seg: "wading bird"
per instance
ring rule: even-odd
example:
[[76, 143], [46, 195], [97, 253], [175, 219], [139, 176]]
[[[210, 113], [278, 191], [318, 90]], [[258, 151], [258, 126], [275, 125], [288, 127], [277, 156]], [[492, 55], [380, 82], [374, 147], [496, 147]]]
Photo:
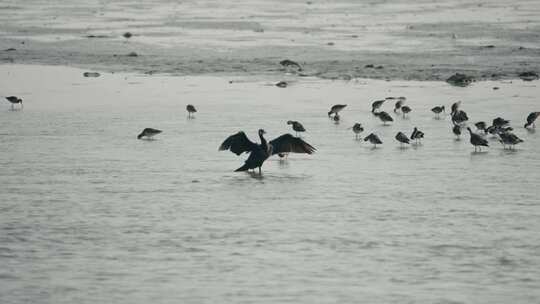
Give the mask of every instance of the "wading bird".
[[142, 139], [143, 137], [147, 139], [152, 139], [152, 137], [162, 132], [161, 130], [150, 128], [145, 128], [137, 137], [137, 139]]
[[410, 107], [405, 105], [406, 106], [402, 106], [401, 108], [402, 114], [403, 112], [403, 116], [405, 119], [406, 114], [410, 113], [413, 110]]
[[15, 96], [9, 96], [4, 98], [11, 103], [11, 108], [14, 109], [14, 105], [16, 104], [20, 104], [21, 110], [23, 107], [23, 101], [22, 99]]
[[297, 62], [287, 59], [286, 59], [279, 62], [283, 67], [288, 69], [291, 68], [295, 68], [299, 71], [302, 71], [302, 67]]
[[396, 140], [400, 142], [400, 146], [403, 147], [404, 144], [409, 144], [410, 142], [409, 138], [403, 133], [402, 132], [398, 132], [395, 137]]
[[506, 149], [506, 145], [508, 145], [511, 150], [515, 147], [514, 146], [518, 144], [523, 142], [523, 140], [518, 137], [514, 134], [510, 132], [503, 132], [499, 134], [500, 139], [499, 141], [503, 144], [503, 148]]
[[381, 107], [386, 100], [382, 99], [384, 100], [377, 100], [372, 103], [372, 110], [371, 112], [373, 113]]
[[489, 147], [488, 142], [488, 141], [481, 136], [475, 133], [474, 134], [470, 128], [471, 127], [467, 127], [468, 132], [469, 130], [470, 136], [470, 142], [475, 148], [475, 152], [480, 151], [482, 146]]
[[527, 116], [526, 121], [527, 121], [525, 125], [524, 124], [524, 128], [527, 128], [532, 125], [533, 128], [535, 128], [535, 120], [540, 116], [540, 112], [532, 112]]
[[196, 108], [191, 104], [188, 104], [186, 107], [186, 109], [188, 113], [188, 118], [191, 118], [193, 114], [197, 112]]
[[397, 113], [398, 109], [399, 111], [403, 105], [404, 101], [405, 100], [400, 100], [402, 99], [398, 100], [395, 104], [394, 111], [394, 113]]
[[437, 118], [440, 118], [440, 113], [445, 112], [445, 106], [436, 106], [431, 109], [431, 111], [437, 115]]
[[345, 104], [337, 104], [333, 106], [332, 106], [328, 114], [329, 118], [332, 114], [338, 115], [339, 112], [344, 109], [347, 105]]
[[314, 153], [316, 149], [306, 142], [299, 138], [295, 137], [290, 134], [285, 134], [280, 136], [269, 142], [267, 142], [263, 135], [266, 133], [262, 128], [258, 132], [261, 143], [257, 144], [249, 140], [244, 132], [242, 131], [230, 136], [220, 145], [219, 149], [220, 151], [229, 150], [237, 155], [247, 152], [249, 153], [249, 157], [241, 167], [235, 170], [235, 172], [248, 170], [258, 168], [260, 175], [262, 172], [261, 167], [266, 159], [275, 154], [285, 155], [287, 153], [305, 153], [310, 154]]
[[301, 123], [297, 121], [292, 121], [290, 120], [286, 122], [288, 125], [292, 125], [292, 129], [296, 132], [297, 137], [299, 136], [298, 132], [305, 132], [306, 130]]
[[421, 131], [416, 128], [418, 127], [414, 127], [413, 131], [410, 137], [411, 140], [415, 140], [416, 144], [419, 144], [424, 137], [424, 133]]
[[379, 137], [376, 134], [372, 133], [366, 137], [365, 136], [364, 141], [368, 141], [375, 146], [374, 147], [375, 149], [377, 144], [381, 144], [383, 143]]
[[393, 122], [393, 118], [386, 112], [384, 111], [380, 111], [382, 112], [373, 112], [373, 114], [379, 118], [383, 123], [385, 126], [387, 122]]
[[461, 135], [461, 126], [459, 124], [455, 124], [454, 122], [454, 125], [452, 129], [452, 131], [456, 136], [456, 138], [458, 141]]
[[358, 139], [359, 134], [364, 131], [364, 129], [360, 123], [356, 123], [350, 128], [355, 134], [355, 139], [359, 140]]

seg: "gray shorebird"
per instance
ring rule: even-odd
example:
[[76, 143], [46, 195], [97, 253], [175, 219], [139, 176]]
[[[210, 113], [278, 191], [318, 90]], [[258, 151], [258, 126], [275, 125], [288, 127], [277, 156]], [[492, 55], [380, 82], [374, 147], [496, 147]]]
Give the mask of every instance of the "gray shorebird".
[[292, 129], [296, 132], [297, 137], [299, 136], [299, 132], [305, 132], [306, 130], [300, 122], [296, 121], [288, 120], [287, 123], [288, 125], [292, 125]]
[[188, 104], [186, 107], [186, 109], [188, 113], [188, 117], [191, 118], [193, 114], [197, 112], [196, 108], [191, 104]]
[[406, 106], [402, 106], [401, 109], [404, 119], [406, 115], [407, 114], [409, 113], [413, 110], [410, 107], [405, 105]]
[[383, 123], [385, 126], [387, 122], [393, 122], [393, 118], [386, 112], [384, 111], [380, 111], [382, 112], [373, 112], [373, 114], [379, 118]]
[[15, 96], [9, 96], [4, 98], [11, 103], [12, 110], [13, 109], [15, 104], [20, 104], [21, 110], [23, 107], [23, 101], [22, 99]]
[[500, 141], [503, 145], [503, 147], [505, 150], [507, 145], [508, 145], [510, 150], [514, 149], [515, 145], [516, 145], [523, 142], [523, 140], [518, 137], [514, 134], [510, 132], [503, 132], [498, 134], [500, 138], [499, 142]]
[[485, 132], [484, 133], [484, 135], [487, 131], [486, 132], [487, 125], [484, 121], [480, 121], [476, 123], [475, 124], [475, 128], [476, 126], [477, 130]]
[[475, 148], [475, 152], [480, 151], [482, 146], [489, 147], [488, 142], [488, 141], [481, 136], [475, 133], [474, 134], [470, 128], [471, 127], [467, 127], [468, 132], [469, 130], [470, 136], [470, 142]]
[[414, 127], [413, 131], [410, 137], [410, 139], [415, 141], [416, 145], [417, 144], [421, 143], [421, 139], [425, 138], [424, 137], [424, 133], [421, 131], [416, 127]]
[[355, 134], [355, 139], [359, 140], [358, 139], [359, 134], [364, 131], [364, 129], [360, 123], [356, 123], [350, 128]]
[[436, 106], [432, 108], [431, 111], [437, 115], [437, 118], [440, 118], [440, 114], [443, 112], [445, 112], [445, 106]]
[[396, 112], [401, 109], [404, 103], [404, 100], [399, 99], [395, 104], [394, 109], [394, 113], [398, 113]]
[[137, 139], [141, 139], [143, 138], [150, 139], [154, 136], [162, 132], [161, 130], [150, 128], [145, 128], [137, 137]]
[[372, 133], [370, 134], [364, 138], [364, 141], [368, 141], [375, 146], [373, 147], [376, 148], [377, 144], [381, 144], [383, 143], [379, 137], [376, 134]]
[[403, 147], [404, 144], [409, 144], [410, 142], [409, 138], [403, 133], [402, 132], [398, 132], [395, 137], [396, 140], [400, 142], [400, 146]]
[[383, 105], [386, 100], [384, 99], [382, 100], [377, 100], [372, 103], [372, 108], [371, 112], [373, 113], [377, 110]]
[[344, 109], [347, 105], [348, 104], [335, 104], [337, 105], [333, 105], [328, 113], [329, 118], [332, 114], [338, 115], [339, 112]]
[[462, 124], [467, 121], [468, 121], [468, 118], [467, 113], [461, 110], [456, 110], [452, 116], [452, 121], [456, 124]]
[[532, 125], [533, 128], [535, 128], [535, 120], [540, 116], [540, 112], [532, 112], [527, 116], [526, 120], [526, 124], [525, 122], [524, 128], [527, 128]]

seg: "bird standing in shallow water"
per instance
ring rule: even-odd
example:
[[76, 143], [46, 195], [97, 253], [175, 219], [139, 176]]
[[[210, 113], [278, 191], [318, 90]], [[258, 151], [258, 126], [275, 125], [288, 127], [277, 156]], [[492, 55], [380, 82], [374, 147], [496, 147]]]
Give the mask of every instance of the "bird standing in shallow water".
[[437, 118], [440, 118], [440, 113], [445, 112], [445, 106], [438, 106], [434, 107], [430, 110], [434, 113], [437, 114]]
[[372, 110], [371, 112], [373, 113], [381, 107], [386, 100], [377, 100], [372, 103]]
[[403, 116], [404, 119], [406, 115], [407, 114], [409, 113], [413, 110], [410, 107], [405, 105], [406, 106], [402, 106], [401, 109]]
[[16, 104], [20, 104], [22, 110], [23, 106], [23, 101], [22, 99], [15, 96], [7, 96], [9, 97], [5, 97], [11, 104], [12, 111], [14, 109], [14, 105]]
[[382, 112], [373, 112], [373, 114], [379, 118], [383, 123], [385, 126], [387, 122], [393, 122], [393, 118], [386, 112], [384, 111], [380, 111]]
[[475, 127], [480, 131], [483, 131], [485, 135], [487, 131], [486, 130], [487, 126], [485, 122], [484, 121], [480, 121], [480, 122], [475, 123]]
[[383, 143], [379, 137], [376, 134], [372, 133], [366, 137], [365, 136], [364, 141], [368, 141], [375, 146], [374, 147], [375, 149], [377, 144], [381, 144]]
[[415, 140], [416, 145], [421, 143], [421, 139], [424, 138], [424, 133], [421, 131], [416, 128], [418, 127], [414, 127], [413, 131], [410, 137], [411, 140]]
[[259, 168], [259, 174], [262, 173], [261, 167], [266, 159], [275, 154], [285, 155], [287, 153], [305, 153], [310, 154], [314, 153], [316, 149], [306, 142], [299, 138], [295, 137], [290, 134], [285, 134], [280, 136], [269, 142], [267, 142], [263, 135], [266, 133], [262, 128], [258, 132], [262, 144], [257, 144], [250, 141], [247, 137], [245, 133], [241, 131], [228, 137], [219, 147], [219, 151], [229, 150], [237, 155], [247, 152], [251, 153], [243, 166], [235, 170], [235, 172], [244, 171], [251, 169]]
[[301, 123], [297, 121], [292, 121], [290, 120], [286, 122], [288, 125], [292, 125], [292, 129], [296, 132], [297, 137], [299, 136], [298, 132], [305, 132], [306, 130]]
[[141, 139], [144, 137], [147, 139], [152, 139], [152, 137], [162, 132], [161, 130], [150, 128], [145, 128], [137, 137], [137, 139]]
[[192, 118], [192, 114], [196, 113], [197, 111], [195, 107], [191, 104], [188, 104], [186, 107], [186, 109], [188, 113], [188, 118]]
[[535, 128], [535, 120], [540, 116], [540, 112], [532, 112], [527, 116], [526, 120], [527, 122], [525, 123], [524, 128], [527, 128], [532, 125], [533, 128]]
[[394, 113], [397, 113], [398, 109], [399, 111], [403, 105], [404, 101], [405, 100], [400, 100], [402, 99], [398, 100], [395, 104], [394, 111]]
[[329, 118], [332, 114], [338, 115], [339, 112], [344, 109], [347, 105], [345, 104], [337, 104], [333, 106], [332, 106], [328, 114]]
[[488, 141], [481, 136], [475, 133], [474, 134], [470, 128], [471, 127], [467, 127], [468, 132], [469, 130], [470, 136], [470, 142], [475, 148], [475, 152], [480, 151], [482, 146], [489, 147], [488, 142]]
[[500, 141], [503, 145], [503, 148], [506, 149], [506, 145], [508, 145], [510, 150], [512, 150], [514, 147], [516, 145], [523, 142], [523, 140], [518, 137], [514, 134], [510, 132], [503, 132], [498, 134], [500, 138], [499, 142]]
[[360, 133], [364, 131], [364, 129], [360, 123], [355, 123], [351, 128], [352, 130], [355, 134], [355, 139], [358, 140], [358, 137]]
[[398, 132], [395, 137], [396, 140], [400, 142], [400, 146], [403, 147], [403, 144], [409, 144], [410, 142], [409, 138], [403, 133], [402, 132]]
[[453, 103], [451, 107], [451, 114], [452, 116], [457, 112], [459, 107], [461, 103], [461, 101], [459, 101], [454, 103]]

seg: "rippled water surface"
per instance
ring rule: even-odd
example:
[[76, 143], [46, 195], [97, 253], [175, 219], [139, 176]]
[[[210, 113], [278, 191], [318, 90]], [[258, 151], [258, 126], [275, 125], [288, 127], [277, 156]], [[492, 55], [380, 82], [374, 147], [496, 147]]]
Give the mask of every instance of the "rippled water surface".
[[[97, 78], [84, 78], [80, 69], [3, 65], [0, 69], [0, 94], [23, 96], [25, 109], [14, 111], [2, 101], [0, 112], [0, 303], [11, 303], [409, 303], [534, 303], [540, 301], [540, 209], [538, 183], [540, 164], [540, 134], [522, 129], [525, 115], [538, 110], [538, 82], [478, 82], [467, 88], [456, 88], [440, 82], [328, 81], [303, 77], [283, 90], [272, 85], [280, 79], [214, 76], [181, 77], [105, 74]], [[264, 164], [262, 177], [233, 172], [245, 158], [216, 150], [228, 135], [243, 129], [253, 141], [259, 128], [265, 128], [269, 139], [290, 131], [285, 123], [289, 118], [301, 121], [308, 131], [303, 137], [319, 150], [312, 156], [292, 155], [284, 163], [273, 157]], [[515, 151], [505, 151], [497, 141], [488, 137], [491, 147], [484, 153], [474, 153], [467, 136], [455, 141], [448, 116], [437, 121], [428, 109], [438, 104], [449, 105], [459, 99], [472, 121], [490, 121], [498, 115], [511, 120], [515, 133], [526, 141]], [[389, 96], [405, 96], [413, 111], [407, 119], [394, 115], [395, 123], [385, 127], [370, 113], [371, 101]], [[376, 149], [356, 139], [348, 128], [357, 121], [381, 136], [384, 144]], [[427, 134], [423, 144], [401, 149], [393, 137], [399, 131], [410, 133], [415, 125]], [[328, 107], [336, 103], [348, 103], [338, 126], [327, 118]], [[154, 141], [137, 141], [136, 136], [145, 126], [164, 130]], [[185, 104], [194, 103], [199, 111], [194, 119], [186, 119]], [[394, 104], [389, 102], [382, 107], [390, 113]]]

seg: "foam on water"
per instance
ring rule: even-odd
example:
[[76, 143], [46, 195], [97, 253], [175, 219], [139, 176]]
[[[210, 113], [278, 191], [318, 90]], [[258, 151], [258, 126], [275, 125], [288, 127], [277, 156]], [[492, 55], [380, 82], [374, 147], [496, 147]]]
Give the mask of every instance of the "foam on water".
[[[283, 302], [298, 303], [366, 302], [373, 303], [531, 303], [540, 300], [540, 251], [538, 185], [540, 162], [540, 135], [522, 128], [527, 113], [538, 110], [538, 82], [481, 82], [462, 89], [438, 82], [328, 81], [303, 77], [284, 89], [272, 85], [282, 79], [231, 77], [177, 77], [103, 73], [99, 78], [84, 78], [81, 70], [58, 67], [3, 65], [0, 77], [1, 95], [16, 95], [24, 98], [24, 111], [10, 111], [6, 102], [0, 111], [0, 302], [4, 303], [149, 303]], [[303, 138], [318, 149], [313, 156], [291, 155], [285, 163], [274, 158], [265, 162], [263, 178], [233, 172], [245, 159], [228, 152], [217, 152], [217, 147], [229, 135], [242, 129], [255, 141], [257, 128], [265, 128], [270, 139], [290, 130], [286, 120], [298, 120], [308, 129]], [[448, 116], [437, 121], [429, 110], [436, 105], [449, 105], [460, 99], [472, 122], [500, 117], [510, 119], [517, 135], [526, 140], [514, 151], [506, 151], [492, 138], [487, 153], [474, 153], [467, 136], [455, 142]], [[371, 101], [389, 96], [405, 96], [412, 111], [407, 119], [394, 115], [395, 123], [385, 127], [370, 113]], [[422, 145], [401, 149], [393, 137], [399, 130], [409, 135], [415, 125], [427, 134]], [[356, 121], [364, 124], [364, 136], [375, 130], [385, 143], [377, 149], [362, 141], [356, 141], [350, 128]], [[325, 115], [330, 106], [337, 103], [348, 104], [337, 126]], [[146, 126], [164, 130], [152, 141], [137, 141], [136, 135]], [[186, 119], [185, 104], [197, 106], [196, 119]], [[388, 102], [382, 108], [392, 114], [393, 103]]]

